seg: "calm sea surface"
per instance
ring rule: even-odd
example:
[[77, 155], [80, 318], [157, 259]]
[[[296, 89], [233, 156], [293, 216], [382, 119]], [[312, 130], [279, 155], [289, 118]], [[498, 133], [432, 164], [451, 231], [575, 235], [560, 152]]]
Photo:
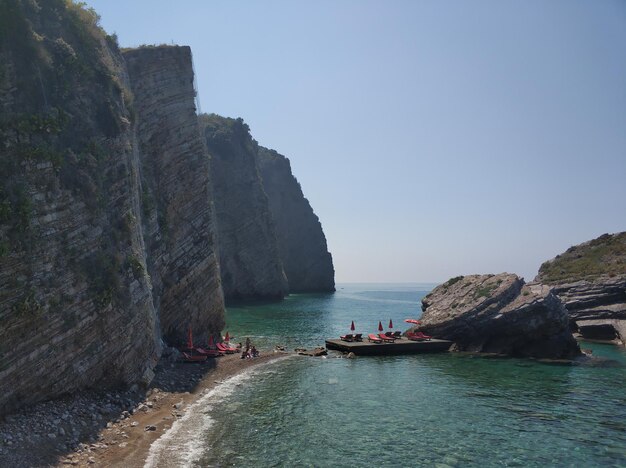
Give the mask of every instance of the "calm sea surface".
[[[385, 357], [362, 357], [352, 360], [330, 355], [326, 358], [291, 357], [262, 367], [226, 383], [200, 403], [195, 412], [203, 417], [203, 424], [194, 423], [198, 444], [186, 447], [194, 454], [186, 461], [195, 466], [420, 466], [626, 466], [626, 353], [623, 348], [585, 343], [582, 347], [594, 349], [594, 354], [613, 360], [603, 367], [546, 365], [527, 360], [482, 358], [455, 354], [420, 355]], [[227, 330], [240, 342], [248, 336], [263, 349], [279, 344], [291, 349], [299, 346], [310, 347], [323, 344], [324, 339], [348, 332], [353, 319], [359, 332], [374, 332], [380, 319], [387, 328], [390, 317], [399, 331], [409, 327], [403, 319], [420, 317], [420, 300], [433, 285], [349, 285], [339, 285], [335, 295], [293, 295], [282, 303], [232, 306], [227, 311]]]

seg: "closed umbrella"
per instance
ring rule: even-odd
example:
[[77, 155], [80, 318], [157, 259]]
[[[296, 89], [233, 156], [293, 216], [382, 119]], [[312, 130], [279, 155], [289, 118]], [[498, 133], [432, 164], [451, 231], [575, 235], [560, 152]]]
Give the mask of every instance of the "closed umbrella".
[[382, 325], [381, 321], [379, 321], [378, 329], [381, 333], [384, 329]]
[[214, 347], [214, 339], [212, 334], [209, 334], [208, 343], [208, 345], [209, 349], [215, 348]]
[[351, 323], [351, 325], [350, 330], [354, 332], [355, 330], [355, 324], [353, 320]]
[[190, 325], [188, 328], [187, 347], [189, 349], [193, 349], [193, 348], [192, 329]]
[[225, 336], [224, 341], [229, 342], [230, 340], [229, 332], [227, 331]]
[[391, 318], [389, 321], [389, 329], [393, 329], [393, 323]]

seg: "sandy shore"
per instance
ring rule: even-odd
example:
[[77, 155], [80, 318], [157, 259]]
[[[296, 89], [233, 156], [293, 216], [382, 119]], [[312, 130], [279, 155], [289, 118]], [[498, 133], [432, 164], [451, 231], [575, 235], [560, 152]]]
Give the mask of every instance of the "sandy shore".
[[184, 416], [187, 407], [203, 394], [224, 380], [254, 366], [284, 357], [284, 353], [265, 352], [261, 357], [241, 360], [238, 354], [224, 356], [202, 364], [160, 363], [156, 370], [156, 376], [148, 391], [104, 392], [87, 392], [60, 400], [43, 403], [21, 413], [8, 417], [0, 425], [0, 466], [62, 466], [143, 467], [152, 443], [164, 434], [178, 418]]
[[216, 359], [214, 367], [209, 368], [203, 378], [189, 391], [166, 390], [172, 386], [169, 374], [176, 375], [185, 374], [193, 364], [175, 364], [168, 373], [162, 371], [149, 392], [145, 401], [139, 404], [140, 410], [126, 419], [112, 424], [101, 432], [102, 438], [99, 442], [99, 447], [90, 452], [76, 453], [64, 459], [59, 466], [76, 461], [78, 466], [143, 467], [151, 444], [166, 432], [177, 418], [182, 417], [187, 407], [206, 390], [213, 388], [222, 381], [250, 367], [284, 356], [283, 354], [266, 354], [258, 358], [241, 360], [238, 354], [226, 356]]

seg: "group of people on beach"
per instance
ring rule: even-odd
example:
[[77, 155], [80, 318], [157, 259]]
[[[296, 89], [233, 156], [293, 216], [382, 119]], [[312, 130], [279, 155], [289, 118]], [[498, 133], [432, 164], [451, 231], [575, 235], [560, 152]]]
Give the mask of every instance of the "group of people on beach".
[[[260, 355], [259, 351], [257, 350], [255, 346], [251, 344], [250, 338], [246, 338], [246, 343], [245, 348], [242, 352], [241, 357], [241, 359], [249, 359], [259, 357]], [[241, 348], [241, 343], [240, 346]]]

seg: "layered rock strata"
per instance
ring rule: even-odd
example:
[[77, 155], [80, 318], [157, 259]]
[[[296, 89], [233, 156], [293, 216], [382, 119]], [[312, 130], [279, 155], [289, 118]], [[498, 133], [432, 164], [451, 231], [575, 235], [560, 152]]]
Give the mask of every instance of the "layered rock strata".
[[127, 50], [123, 53], [132, 87], [140, 160], [142, 204], [145, 243], [148, 256], [148, 270], [152, 280], [154, 305], [160, 319], [161, 332], [168, 342], [182, 342], [190, 325], [199, 337], [218, 332], [224, 325], [223, 313], [224, 309], [215, 234], [215, 216], [212, 204], [212, 188], [208, 155], [200, 133], [194, 100], [195, 96], [191, 51], [189, 47], [161, 46]]
[[283, 298], [289, 290], [279, 253], [274, 225], [258, 169], [256, 156], [258, 145], [250, 135], [248, 126], [240, 119], [225, 118], [214, 114], [200, 116], [199, 120], [209, 152], [218, 232], [220, 265], [223, 291], [227, 299], [240, 298]]
[[333, 261], [328, 249], [326, 239], [320, 222], [303, 193], [300, 185], [292, 173], [289, 160], [275, 151], [259, 147], [257, 154], [259, 168], [276, 231], [280, 256], [291, 292], [326, 292], [335, 290]]
[[606, 234], [596, 239], [573, 247], [542, 265], [536, 280], [553, 287], [555, 293], [561, 298], [567, 309], [574, 328], [579, 330], [584, 337], [606, 339], [617, 339], [626, 344], [626, 232], [615, 234]]
[[0, 414], [30, 403], [97, 384], [102, 387], [149, 381], [159, 350], [156, 320], [141, 237], [139, 201], [131, 116], [125, 101], [123, 62], [113, 39], [103, 35], [91, 13], [61, 0], [34, 2], [7, 0], [0, 3], [0, 238]]
[[454, 278], [436, 288], [422, 300], [423, 313], [419, 330], [437, 337], [454, 341], [456, 350], [505, 354], [513, 356], [547, 358], [569, 358], [579, 355], [580, 351], [569, 329], [567, 312], [559, 299], [552, 293], [550, 288], [540, 284], [526, 284], [518, 275], [504, 273], [496, 275], [473, 275]]

